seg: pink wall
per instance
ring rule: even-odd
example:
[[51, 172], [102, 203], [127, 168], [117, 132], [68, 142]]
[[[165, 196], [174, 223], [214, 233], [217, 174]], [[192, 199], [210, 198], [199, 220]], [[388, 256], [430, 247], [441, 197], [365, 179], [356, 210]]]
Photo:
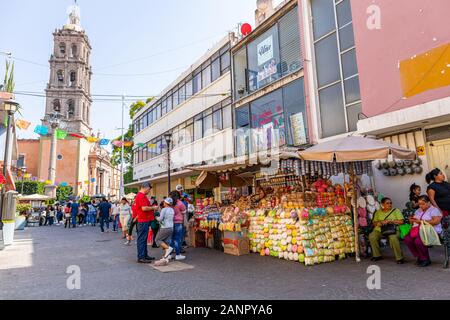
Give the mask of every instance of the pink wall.
[[[363, 112], [368, 116], [372, 116], [401, 109], [434, 100], [450, 96], [450, 86], [424, 92], [408, 99], [401, 100], [402, 96], [400, 77], [398, 66], [398, 62], [450, 42], [450, 0], [434, 0], [430, 1], [416, 0], [351, 0], [358, 66], [360, 78], [361, 92]], [[381, 29], [369, 30], [366, 23], [369, 16], [366, 12], [368, 7], [373, 4], [379, 6], [381, 10]]]

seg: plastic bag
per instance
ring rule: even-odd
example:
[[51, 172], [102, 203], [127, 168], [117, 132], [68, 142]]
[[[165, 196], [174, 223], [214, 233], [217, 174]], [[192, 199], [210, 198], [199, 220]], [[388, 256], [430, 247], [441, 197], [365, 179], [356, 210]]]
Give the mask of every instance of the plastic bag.
[[422, 221], [422, 224], [419, 231], [420, 237], [422, 241], [425, 246], [432, 246], [441, 245], [441, 243], [438, 235], [436, 231], [433, 226], [428, 223], [429, 222]]

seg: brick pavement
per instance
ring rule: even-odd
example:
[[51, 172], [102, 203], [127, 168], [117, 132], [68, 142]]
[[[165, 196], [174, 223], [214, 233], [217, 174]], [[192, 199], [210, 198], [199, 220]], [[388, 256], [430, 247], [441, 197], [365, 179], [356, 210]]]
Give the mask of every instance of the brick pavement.
[[[239, 257], [227, 255], [215, 250], [199, 248], [188, 248], [186, 263], [193, 265], [195, 269], [172, 273], [162, 273], [148, 266], [136, 263], [136, 246], [126, 247], [118, 233], [101, 234], [96, 227], [85, 227], [66, 230], [60, 226], [30, 228], [16, 232], [16, 243], [0, 252], [0, 299], [202, 299], [398, 299], [450, 299], [448, 288], [450, 270], [444, 270], [441, 265], [443, 251], [441, 247], [432, 249], [432, 257], [435, 262], [430, 268], [419, 268], [413, 265], [413, 261], [405, 247], [409, 263], [402, 265], [395, 264], [389, 249], [386, 249], [386, 259], [378, 263], [381, 269], [381, 290], [367, 290], [366, 283], [368, 275], [366, 271], [371, 262], [366, 260], [358, 264], [352, 259], [310, 267], [301, 264], [253, 254]], [[78, 265], [81, 270], [81, 290], [68, 290], [66, 286], [66, 268], [70, 265]], [[161, 254], [158, 249], [150, 249], [153, 255]]]

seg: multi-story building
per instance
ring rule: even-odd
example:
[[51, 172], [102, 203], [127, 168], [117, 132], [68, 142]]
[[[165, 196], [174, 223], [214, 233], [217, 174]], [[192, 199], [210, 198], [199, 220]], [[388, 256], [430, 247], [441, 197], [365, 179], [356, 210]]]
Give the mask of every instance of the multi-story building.
[[168, 162], [167, 146], [165, 138], [166, 133], [171, 135], [170, 151], [171, 179], [171, 190], [175, 189], [176, 185], [181, 184], [186, 190], [195, 189], [194, 181], [197, 173], [186, 168], [190, 166], [220, 162], [233, 157], [233, 142], [232, 123], [230, 61], [230, 37], [227, 36], [212, 48], [168, 86], [154, 99], [135, 115], [133, 122], [135, 134], [134, 139], [135, 145], [141, 146], [134, 151], [134, 179], [139, 183], [143, 181], [150, 181], [154, 187], [153, 192], [160, 198], [168, 193], [168, 176], [167, 172]]

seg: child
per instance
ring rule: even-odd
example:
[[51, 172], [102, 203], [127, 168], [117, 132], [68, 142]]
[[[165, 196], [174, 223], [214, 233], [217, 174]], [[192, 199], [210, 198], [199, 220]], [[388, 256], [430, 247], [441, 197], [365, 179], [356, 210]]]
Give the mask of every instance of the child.
[[172, 207], [174, 201], [170, 198], [166, 198], [164, 201], [164, 207], [161, 211], [160, 216], [156, 218], [160, 224], [160, 229], [157, 235], [155, 240], [158, 246], [162, 248], [164, 251], [162, 259], [164, 260], [168, 260], [171, 254], [174, 249], [169, 246], [171, 239], [174, 227], [173, 222], [175, 212]]
[[421, 187], [419, 186], [414, 183], [410, 186], [410, 190], [409, 201], [413, 203], [412, 207], [415, 209], [419, 209], [418, 200], [421, 194]]

